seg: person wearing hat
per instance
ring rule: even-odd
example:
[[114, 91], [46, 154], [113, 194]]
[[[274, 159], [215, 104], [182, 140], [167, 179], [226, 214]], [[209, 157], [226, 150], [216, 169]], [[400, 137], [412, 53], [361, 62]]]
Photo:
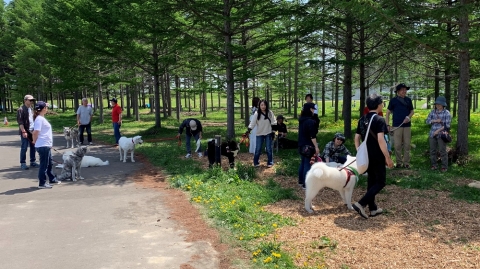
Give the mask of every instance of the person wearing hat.
[[[393, 130], [393, 136], [396, 161], [396, 168], [410, 168], [410, 155], [411, 133], [411, 119], [414, 113], [414, 110], [412, 100], [406, 96], [406, 92], [411, 88], [402, 83], [397, 85], [395, 90], [396, 94], [396, 97], [392, 98], [389, 103], [386, 114], [386, 120], [388, 131]], [[391, 128], [390, 125], [390, 114], [393, 114], [393, 118]], [[402, 153], [402, 146], [403, 148], [403, 156]]]
[[115, 139], [115, 145], [118, 146], [118, 142], [121, 137], [120, 130], [120, 129], [122, 122], [122, 109], [117, 103], [117, 99], [113, 97], [110, 101], [110, 105], [112, 106], [112, 121]]
[[[305, 183], [306, 174], [310, 169], [312, 164], [310, 163], [311, 157], [318, 156], [319, 152], [318, 144], [316, 138], [318, 131], [318, 127], [317, 123], [314, 118], [315, 104], [313, 103], [305, 103], [302, 109], [299, 120], [298, 141], [298, 149], [301, 158], [301, 162], [298, 171], [298, 183], [304, 189], [306, 188]], [[303, 150], [307, 148], [313, 149], [312, 151], [308, 151], [308, 154]]]
[[342, 164], [346, 162], [346, 156], [348, 155], [352, 155], [349, 151], [344, 145], [345, 141], [345, 136], [341, 133], [336, 133], [334, 136], [333, 140], [328, 142], [325, 146], [324, 150], [321, 155], [322, 160], [327, 163], [329, 162], [333, 162], [340, 163]]
[[34, 128], [34, 112], [32, 108], [34, 103], [35, 99], [32, 95], [24, 95], [24, 103], [17, 111], [17, 122], [19, 126], [19, 134], [21, 138], [20, 163], [20, 168], [23, 170], [28, 170], [29, 168], [26, 163], [26, 153], [29, 148], [30, 150], [30, 167], [37, 167], [39, 166], [36, 162], [35, 146], [33, 143], [32, 133]]
[[[42, 101], [36, 103], [35, 107], [33, 139], [35, 146], [36, 151], [39, 153], [40, 160], [39, 171], [38, 175], [39, 183], [38, 188], [43, 189], [48, 189], [53, 187], [49, 184], [50, 183], [60, 184], [61, 182], [57, 180], [55, 175], [52, 172], [53, 163], [52, 162], [51, 149], [53, 145], [53, 137], [51, 124], [46, 120], [45, 115], [48, 110], [48, 104]], [[46, 181], [47, 175], [49, 179], [49, 182], [48, 184]]]
[[435, 108], [429, 114], [426, 120], [426, 123], [432, 125], [429, 134], [430, 156], [431, 166], [431, 170], [437, 170], [437, 150], [440, 154], [441, 158], [441, 167], [440, 171], [446, 172], [448, 168], [448, 156], [446, 148], [446, 144], [441, 138], [441, 132], [448, 132], [450, 128], [452, 118], [450, 112], [445, 108], [447, 107], [446, 98], [442, 96], [438, 96], [435, 101]]
[[193, 137], [195, 140], [197, 144], [196, 152], [198, 153], [198, 157], [202, 157], [203, 155], [202, 153], [200, 141], [202, 137], [202, 134], [203, 130], [201, 122], [197, 119], [192, 118], [188, 118], [183, 121], [178, 130], [178, 133], [176, 137], [178, 139], [181, 135], [183, 133], [183, 129], [186, 129], [186, 148], [187, 154], [184, 158], [190, 158], [192, 157], [191, 150], [191, 138]]

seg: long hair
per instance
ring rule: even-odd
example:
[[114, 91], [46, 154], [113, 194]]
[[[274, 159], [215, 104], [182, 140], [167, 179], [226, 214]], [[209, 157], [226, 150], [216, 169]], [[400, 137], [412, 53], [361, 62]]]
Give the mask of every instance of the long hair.
[[265, 118], [268, 118], [270, 112], [269, 108], [269, 104], [267, 100], [262, 100], [260, 101], [259, 101], [258, 105], [257, 116], [257, 120], [260, 120], [260, 118], [263, 113], [260, 108], [261, 103], [264, 103], [266, 107], [265, 114]]
[[34, 110], [34, 114], [33, 116], [34, 122], [35, 120], [40, 113], [40, 111]]
[[252, 100], [252, 107], [258, 108], [259, 106], [260, 98], [258, 97], [253, 97]]
[[300, 117], [311, 117], [315, 114], [314, 113], [313, 111], [312, 113], [310, 109], [303, 110], [302, 108], [300, 115]]

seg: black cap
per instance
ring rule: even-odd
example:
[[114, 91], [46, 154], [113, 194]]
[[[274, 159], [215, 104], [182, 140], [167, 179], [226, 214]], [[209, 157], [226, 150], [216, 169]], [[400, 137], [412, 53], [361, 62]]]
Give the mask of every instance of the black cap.
[[402, 89], [402, 88], [406, 88], [407, 91], [408, 89], [409, 91], [410, 87], [408, 87], [403, 83], [399, 84], [396, 86], [396, 88], [395, 92]]
[[117, 103], [117, 99], [116, 98], [112, 98], [110, 101]]
[[284, 116], [282, 115], [278, 115], [276, 119], [279, 120], [280, 119], [285, 120]]
[[313, 103], [305, 103], [303, 106], [302, 110], [306, 110], [315, 109], [315, 104]]
[[35, 109], [36, 111], [40, 111], [44, 109], [44, 108], [48, 106], [48, 104], [43, 101], [38, 101], [35, 105]]

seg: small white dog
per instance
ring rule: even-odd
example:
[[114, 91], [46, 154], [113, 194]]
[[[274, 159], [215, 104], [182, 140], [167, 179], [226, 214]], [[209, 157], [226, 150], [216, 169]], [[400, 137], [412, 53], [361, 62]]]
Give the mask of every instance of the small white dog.
[[[119, 139], [119, 143], [120, 161], [126, 162], [127, 154], [129, 150], [131, 153], [131, 162], [135, 162], [134, 157], [134, 155], [135, 145], [144, 143], [141, 136], [136, 136], [132, 138], [122, 137]], [[123, 151], [123, 157], [122, 154], [122, 149]]]
[[309, 213], [313, 213], [312, 201], [319, 191], [325, 187], [329, 187], [340, 192], [342, 199], [349, 209], [353, 210], [351, 203], [351, 199], [355, 185], [358, 179], [352, 170], [356, 168], [355, 157], [347, 156], [347, 160], [345, 164], [349, 166], [343, 169], [336, 167], [332, 167], [323, 162], [313, 164], [306, 176], [306, 187], [305, 208]]
[[[81, 165], [82, 168], [91, 167], [105, 166], [109, 165], [109, 161], [108, 160], [104, 162], [99, 158], [94, 157], [85, 155], [82, 160]], [[64, 161], [69, 158], [69, 156], [73, 155], [73, 152], [71, 151], [66, 151], [63, 155], [63, 159]], [[63, 168], [63, 164], [60, 164], [55, 167], [59, 168]]]

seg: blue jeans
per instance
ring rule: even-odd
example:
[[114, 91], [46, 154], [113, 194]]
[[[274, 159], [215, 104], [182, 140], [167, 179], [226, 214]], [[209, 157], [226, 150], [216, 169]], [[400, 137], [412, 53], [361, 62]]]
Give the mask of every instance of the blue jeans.
[[115, 142], [117, 145], [120, 138], [121, 138], [120, 129], [120, 124], [118, 122], [114, 122], [113, 125], [114, 134], [115, 138]]
[[20, 162], [21, 164], [25, 164], [26, 162], [26, 153], [28, 148], [30, 148], [30, 163], [35, 163], [36, 159], [35, 152], [35, 145], [31, 143], [28, 139], [21, 136], [21, 145], [20, 158]]
[[310, 170], [311, 166], [310, 162], [310, 158], [300, 155], [301, 156], [301, 160], [300, 165], [298, 171], [298, 184], [301, 184], [304, 188], [305, 186], [305, 181], [307, 172]]
[[[194, 137], [196, 143], [198, 141], [199, 137], [199, 133], [197, 133], [197, 134], [193, 136], [190, 134], [186, 133], [186, 150], [188, 154], [191, 154], [191, 138]], [[201, 145], [198, 151], [198, 152], [202, 152], [201, 149]], [[196, 144], [195, 147], [196, 149]]]
[[90, 123], [86, 125], [80, 125], [79, 128], [79, 135], [80, 143], [83, 143], [84, 141], [84, 132], [86, 128], [88, 142], [92, 142], [91, 128], [91, 124]]
[[259, 165], [259, 157], [260, 157], [263, 146], [263, 142], [265, 141], [265, 145], [267, 153], [268, 161], [267, 165], [273, 165], [273, 157], [272, 144], [272, 140], [271, 135], [263, 135], [259, 136], [256, 136], [256, 144], [254, 156], [254, 165]]
[[40, 161], [38, 177], [39, 181], [39, 186], [41, 186], [45, 185], [46, 181], [46, 175], [48, 175], [50, 183], [55, 177], [55, 175], [53, 175], [52, 170], [53, 165], [52, 160], [51, 151], [50, 147], [39, 147], [35, 150], [39, 153]]

